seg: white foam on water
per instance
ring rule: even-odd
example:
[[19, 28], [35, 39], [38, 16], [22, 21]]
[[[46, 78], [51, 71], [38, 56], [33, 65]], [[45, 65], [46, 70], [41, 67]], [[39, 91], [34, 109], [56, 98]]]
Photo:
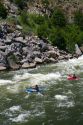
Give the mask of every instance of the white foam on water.
[[27, 79], [31, 77], [32, 75], [28, 73], [24, 73], [23, 75], [18, 75], [16, 74], [13, 79], [17, 81], [19, 81]]
[[13, 106], [9, 108], [10, 109], [8, 110], [13, 112], [21, 110], [21, 106], [17, 105], [19, 106]]
[[67, 100], [69, 98], [67, 96], [61, 95], [55, 95], [55, 99], [60, 100]]
[[15, 84], [11, 86], [7, 86], [7, 88], [8, 92], [13, 93], [19, 93], [20, 91], [20, 84]]
[[68, 102], [66, 102], [64, 103], [60, 102], [57, 106], [58, 107], [65, 107], [69, 108], [70, 107], [74, 107], [75, 103], [72, 101]]
[[10, 80], [6, 80], [0, 79], [0, 86], [6, 85], [9, 84], [13, 84], [14, 82]]
[[68, 107], [66, 108], [73, 107], [75, 105], [74, 100], [71, 99], [71, 101], [67, 96], [63, 95], [55, 95], [55, 99], [57, 100], [57, 107]]
[[13, 122], [17, 122], [15, 123], [19, 122], [23, 122], [27, 121], [26, 118], [28, 118], [30, 116], [30, 112], [28, 110], [27, 112], [19, 114], [18, 116], [14, 118], [13, 118], [8, 119], [12, 121]]
[[42, 84], [40, 85], [45, 84], [45, 82], [51, 80], [55, 80], [59, 78], [60, 78], [60, 74], [52, 73], [48, 73], [50, 74], [35, 74], [31, 80], [30, 81], [32, 85], [40, 84]]
[[43, 85], [43, 83], [46, 84], [43, 82], [48, 81], [52, 79], [53, 80], [54, 79], [55, 80], [61, 77], [60, 73], [58, 71], [57, 73], [53, 73], [43, 74], [38, 73], [36, 74], [25, 73], [22, 75], [15, 75], [13, 79], [16, 81], [28, 80], [28, 81], [30, 84], [31, 85], [41, 84], [41, 81]]

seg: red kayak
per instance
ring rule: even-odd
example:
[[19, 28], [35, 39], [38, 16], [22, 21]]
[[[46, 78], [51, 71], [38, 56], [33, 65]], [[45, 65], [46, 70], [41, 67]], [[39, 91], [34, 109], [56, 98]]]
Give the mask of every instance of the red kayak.
[[69, 80], [79, 80], [79, 77], [74, 78], [72, 75], [70, 75], [66, 78]]

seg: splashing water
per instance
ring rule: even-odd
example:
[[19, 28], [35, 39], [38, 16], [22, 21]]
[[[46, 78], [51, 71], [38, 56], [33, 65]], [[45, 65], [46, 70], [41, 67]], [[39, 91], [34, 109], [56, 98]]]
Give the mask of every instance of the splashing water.
[[[22, 125], [26, 124], [31, 125], [37, 124], [36, 125], [63, 125], [82, 125], [83, 121], [83, 56], [82, 56], [77, 59], [70, 59], [70, 60], [65, 62], [65, 61], [54, 64], [37, 67], [36, 69], [21, 70], [17, 71], [4, 72], [4, 78], [1, 73], [0, 75], [0, 124], [3, 125], [16, 125], [20, 124]], [[25, 89], [31, 86], [35, 86], [37, 84], [41, 87], [45, 88], [43, 92], [44, 92], [42, 97], [40, 94], [35, 93], [29, 94], [25, 93]], [[68, 81], [67, 79], [67, 75], [74, 73], [81, 78], [79, 79], [81, 80], [73, 81]]]

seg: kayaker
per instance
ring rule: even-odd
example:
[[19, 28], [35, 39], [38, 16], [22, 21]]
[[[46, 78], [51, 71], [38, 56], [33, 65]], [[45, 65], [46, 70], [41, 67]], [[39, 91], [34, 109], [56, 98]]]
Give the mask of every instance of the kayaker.
[[37, 86], [36, 84], [34, 89], [38, 92], [39, 92], [39, 89], [38, 84]]
[[73, 78], [76, 79], [77, 78], [75, 74], [73, 74]]

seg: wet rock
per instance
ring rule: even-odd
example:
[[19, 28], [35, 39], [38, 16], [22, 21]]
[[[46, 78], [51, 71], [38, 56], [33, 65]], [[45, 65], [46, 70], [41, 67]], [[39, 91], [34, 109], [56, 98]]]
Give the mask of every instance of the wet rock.
[[4, 66], [1, 66], [0, 64], [0, 71], [1, 71], [8, 69]]
[[57, 63], [59, 61], [54, 59], [55, 58], [49, 58], [49, 61], [52, 63]]
[[22, 68], [35, 68], [36, 67], [36, 63], [24, 63], [22, 66]]
[[65, 59], [64, 56], [60, 56], [59, 55], [58, 60], [64, 60]]

